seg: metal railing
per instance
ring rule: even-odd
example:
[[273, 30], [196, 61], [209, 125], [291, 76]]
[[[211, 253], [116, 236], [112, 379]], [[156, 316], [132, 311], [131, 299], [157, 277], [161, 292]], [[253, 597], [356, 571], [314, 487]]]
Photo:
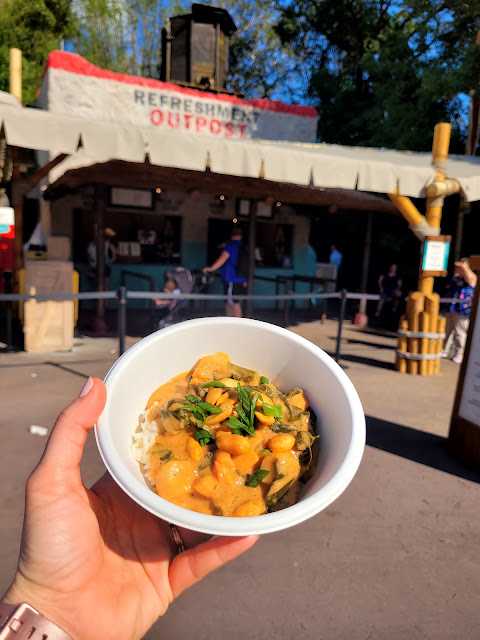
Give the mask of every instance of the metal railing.
[[[228, 296], [221, 294], [209, 294], [195, 293], [174, 295], [155, 291], [130, 291], [123, 285], [116, 291], [74, 293], [38, 294], [34, 295], [26, 294], [0, 293], [0, 302], [24, 302], [30, 300], [37, 300], [38, 302], [51, 301], [86, 300], [118, 300], [117, 319], [117, 329], [119, 344], [119, 355], [124, 354], [127, 325], [127, 308], [129, 299], [156, 299], [172, 301], [177, 300], [226, 301]], [[337, 292], [326, 292], [315, 290], [303, 294], [291, 293], [268, 295], [254, 295], [242, 294], [235, 297], [240, 300], [275, 301], [284, 301], [284, 322], [286, 327], [290, 322], [289, 307], [294, 300], [309, 300], [313, 298], [323, 300], [322, 304], [331, 299], [339, 299], [340, 305], [334, 359], [338, 362], [342, 356], [340, 352], [343, 326], [346, 314], [347, 300], [380, 300], [380, 294], [351, 293], [344, 289]], [[6, 304], [6, 346], [12, 345], [12, 313], [11, 304]], [[450, 298], [441, 298], [439, 303], [465, 302], [465, 300]]]

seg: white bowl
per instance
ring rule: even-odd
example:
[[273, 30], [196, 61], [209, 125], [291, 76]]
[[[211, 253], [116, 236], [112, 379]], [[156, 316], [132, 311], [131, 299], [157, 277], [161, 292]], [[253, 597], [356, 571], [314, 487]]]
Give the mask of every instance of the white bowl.
[[[339, 366], [319, 347], [292, 332], [267, 323], [246, 319], [216, 317], [192, 320], [180, 323], [146, 337], [128, 350], [112, 367], [106, 377], [107, 403], [95, 429], [99, 451], [109, 472], [124, 491], [142, 507], [161, 518], [182, 527], [210, 534], [232, 536], [270, 533], [298, 524], [323, 510], [342, 493], [355, 475], [362, 457], [365, 441], [365, 418], [359, 398], [351, 382]], [[268, 378], [283, 392], [296, 387], [303, 388], [318, 419], [317, 431], [320, 437], [320, 456], [315, 476], [305, 486], [299, 502], [288, 508], [269, 514], [244, 518], [222, 517], [197, 513], [173, 504], [157, 495], [147, 487], [137, 462], [132, 456], [130, 448], [139, 417], [153, 391], [173, 377], [190, 369], [200, 357], [218, 351], [226, 352], [234, 363], [257, 371]]]

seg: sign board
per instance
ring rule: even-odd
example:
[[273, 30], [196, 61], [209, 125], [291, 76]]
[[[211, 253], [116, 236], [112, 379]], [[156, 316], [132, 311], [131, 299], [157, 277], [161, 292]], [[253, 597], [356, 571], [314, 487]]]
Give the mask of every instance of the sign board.
[[146, 132], [160, 128], [181, 130], [190, 135], [206, 135], [214, 138], [283, 140], [303, 142], [315, 142], [317, 133], [317, 112], [314, 108], [263, 99], [245, 100], [232, 95], [214, 93], [186, 88], [152, 79], [120, 74], [96, 67], [77, 54], [60, 51], [54, 51], [49, 54], [37, 105], [54, 113], [94, 120], [120, 123], [124, 122], [145, 128]]
[[427, 236], [424, 243], [422, 266], [422, 276], [435, 276], [444, 277], [447, 275], [448, 261], [450, 249], [451, 236]]
[[[464, 357], [459, 376], [450, 426], [449, 442], [453, 451], [460, 457], [480, 471], [480, 307], [479, 303], [480, 285], [476, 285]], [[470, 260], [470, 267], [478, 274], [480, 270], [480, 256], [473, 256]]]
[[109, 206], [128, 208], [153, 210], [154, 206], [153, 197], [153, 191], [149, 189], [141, 189], [117, 187], [111, 187], [110, 190]]

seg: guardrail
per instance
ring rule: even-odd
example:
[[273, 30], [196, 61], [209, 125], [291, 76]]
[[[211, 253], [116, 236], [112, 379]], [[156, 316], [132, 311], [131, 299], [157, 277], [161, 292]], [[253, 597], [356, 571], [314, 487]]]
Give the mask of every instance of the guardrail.
[[[115, 291], [75, 293], [37, 294], [33, 295], [27, 294], [0, 293], [0, 302], [23, 302], [34, 299], [40, 302], [48, 301], [117, 299], [119, 303], [117, 312], [118, 316], [117, 325], [120, 355], [124, 354], [127, 322], [127, 313], [128, 299], [158, 299], [171, 301], [176, 300], [226, 301], [228, 296], [221, 294], [204, 294], [200, 293], [180, 294], [175, 295], [162, 292], [148, 291], [129, 291], [124, 285]], [[268, 295], [242, 294], [235, 297], [241, 300], [264, 300], [284, 301], [284, 322], [286, 327], [289, 323], [289, 304], [296, 300], [309, 300], [316, 298], [322, 300], [324, 305], [328, 299], [336, 299], [340, 301], [340, 307], [334, 359], [338, 362], [341, 357], [340, 351], [343, 325], [345, 320], [347, 300], [379, 300], [380, 294], [351, 293], [344, 289], [337, 292], [327, 292], [315, 290], [303, 294], [291, 293]], [[7, 305], [6, 322], [6, 341], [7, 347], [12, 344], [12, 312], [11, 305]], [[461, 302], [457, 298], [440, 298], [440, 303]]]

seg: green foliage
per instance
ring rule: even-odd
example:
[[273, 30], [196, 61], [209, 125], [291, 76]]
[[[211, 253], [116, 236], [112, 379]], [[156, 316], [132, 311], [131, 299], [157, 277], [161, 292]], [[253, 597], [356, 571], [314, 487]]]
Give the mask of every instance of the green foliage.
[[280, 40], [306, 61], [309, 77], [309, 97], [319, 111], [319, 136], [322, 141], [343, 144], [425, 150], [430, 150], [433, 128], [438, 121], [447, 120], [453, 123], [453, 138], [458, 140], [462, 132], [462, 107], [457, 98], [459, 93], [465, 93], [478, 84], [478, 71], [480, 63], [480, 48], [475, 45], [476, 33], [479, 27], [480, 1], [476, 0], [467, 4], [459, 0], [325, 0], [314, 2], [307, 0], [285, 1], [276, 29]]
[[303, 77], [299, 70], [299, 60], [294, 56], [290, 46], [282, 44], [276, 31], [276, 25], [281, 15], [276, 2], [261, 0], [219, 0], [218, 5], [229, 11], [238, 29], [230, 40], [229, 65], [230, 87], [242, 93], [248, 98], [280, 98], [294, 102], [299, 96], [299, 87], [303, 90], [307, 88], [303, 83]]
[[40, 86], [44, 66], [49, 52], [53, 49], [59, 48], [61, 40], [68, 37], [73, 33], [74, 25], [69, 0], [7, 0], [0, 3], [0, 90], [9, 91], [9, 48], [16, 47], [23, 51], [22, 69], [23, 73], [23, 102], [29, 104], [34, 102], [35, 95]]
[[165, 2], [161, 0], [76, 0], [75, 9], [79, 28], [72, 40], [75, 52], [83, 56], [96, 65], [116, 72], [155, 78], [159, 77], [161, 57], [161, 31], [166, 18], [187, 12], [188, 3], [176, 0]]

